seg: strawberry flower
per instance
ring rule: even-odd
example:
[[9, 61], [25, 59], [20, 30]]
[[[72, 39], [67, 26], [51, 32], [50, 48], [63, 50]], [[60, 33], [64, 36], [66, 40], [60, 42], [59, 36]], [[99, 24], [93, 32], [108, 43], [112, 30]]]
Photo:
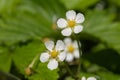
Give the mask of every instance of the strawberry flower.
[[85, 19], [83, 14], [80, 13], [76, 14], [77, 13], [73, 10], [70, 10], [66, 12], [66, 17], [67, 19], [62, 18], [58, 19], [57, 24], [58, 28], [64, 29], [61, 31], [61, 32], [63, 36], [70, 36], [72, 33], [73, 32], [76, 34], [80, 33], [83, 29], [83, 26], [80, 24], [83, 23]]
[[66, 57], [66, 61], [69, 62], [73, 61], [74, 58], [79, 58], [80, 57], [78, 45], [76, 40], [72, 41], [71, 38], [66, 38], [64, 39], [65, 47]]
[[58, 66], [58, 62], [60, 61], [64, 61], [64, 60], [66, 56], [66, 55], [64, 51], [64, 43], [60, 40], [59, 39], [56, 43], [56, 46], [53, 41], [49, 41], [45, 42], [45, 45], [48, 50], [45, 52], [41, 53], [40, 57], [40, 61], [44, 63], [45, 62], [49, 61], [47, 67], [51, 70], [56, 69]]

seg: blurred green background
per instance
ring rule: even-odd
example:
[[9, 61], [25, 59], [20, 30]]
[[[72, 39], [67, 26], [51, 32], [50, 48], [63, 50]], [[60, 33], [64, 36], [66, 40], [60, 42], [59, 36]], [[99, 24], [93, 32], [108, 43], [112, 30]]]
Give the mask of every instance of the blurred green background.
[[[80, 76], [94, 76], [99, 80], [120, 80], [120, 0], [0, 0], [0, 80], [74, 80], [65, 69], [64, 66], [60, 65], [58, 70], [51, 71], [47, 69], [46, 64], [40, 63], [39, 58], [38, 59], [32, 69], [33, 73], [34, 74], [30, 75], [26, 74], [25, 70], [32, 61], [35, 56], [38, 55], [45, 50], [42, 40], [47, 37], [50, 38], [57, 40], [58, 39], [63, 39], [63, 38], [59, 31], [56, 30], [56, 21], [58, 18], [65, 17], [65, 12], [72, 9], [76, 11], [76, 12], [80, 12], [84, 14], [85, 16], [84, 28], [83, 32], [76, 36], [78, 37], [82, 44], [82, 49], [83, 53], [81, 59], [81, 71], [79, 75]], [[77, 66], [76, 65], [74, 61], [74, 64], [69, 66], [73, 72], [74, 73]]]

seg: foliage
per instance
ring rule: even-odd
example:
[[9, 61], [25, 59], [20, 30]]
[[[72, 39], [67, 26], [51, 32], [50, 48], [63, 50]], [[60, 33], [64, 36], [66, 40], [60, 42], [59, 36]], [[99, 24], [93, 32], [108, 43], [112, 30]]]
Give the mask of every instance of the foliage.
[[[47, 37], [50, 38], [57, 38], [55, 39], [63, 38], [60, 33], [59, 30], [56, 30], [56, 20], [60, 17], [64, 17], [66, 11], [70, 9], [74, 9], [78, 12], [83, 12], [85, 15], [84, 29], [83, 32], [77, 35], [82, 44], [82, 49], [83, 53], [81, 58], [82, 64], [81, 62], [81, 67], [82, 73], [80, 72], [79, 76], [85, 76], [87, 77], [95, 75], [98, 80], [119, 80], [120, 78], [120, 68], [119, 70], [120, 65], [119, 61], [120, 57], [120, 36], [119, 38], [120, 32], [120, 10], [119, 12], [120, 6], [120, 1], [116, 0], [104, 0], [106, 1], [94, 0], [89, 1], [87, 0], [76, 0], [72, 1], [68, 0], [17, 0], [0, 0], [0, 70], [3, 72], [11, 74], [23, 80], [74, 80], [69, 74], [66, 70], [66, 68], [61, 65], [60, 65], [59, 69], [51, 71], [45, 66], [48, 64], [44, 64], [39, 61], [39, 57], [37, 57], [35, 64], [32, 69], [32, 73], [31, 75], [27, 75], [25, 71], [28, 66], [29, 66], [36, 56], [40, 55], [41, 52], [45, 51], [45, 48], [43, 43], [43, 39]], [[69, 65], [69, 66], [74, 73], [75, 71], [77, 66], [73, 61], [73, 65]]]

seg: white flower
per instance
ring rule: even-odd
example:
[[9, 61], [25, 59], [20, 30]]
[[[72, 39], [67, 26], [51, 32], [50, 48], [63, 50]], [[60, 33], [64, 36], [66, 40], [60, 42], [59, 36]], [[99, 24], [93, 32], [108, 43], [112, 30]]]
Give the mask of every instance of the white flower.
[[69, 62], [73, 61], [74, 57], [77, 58], [79, 58], [80, 57], [78, 45], [76, 40], [72, 42], [71, 38], [65, 38], [64, 41], [65, 45], [66, 57], [66, 61]]
[[55, 46], [53, 41], [49, 41], [45, 42], [45, 45], [48, 50], [47, 52], [42, 53], [41, 52], [40, 61], [44, 63], [45, 62], [49, 61], [48, 65], [46, 66], [51, 70], [56, 69], [58, 66], [58, 61], [64, 61], [65, 57], [66, 57], [66, 53], [63, 51], [65, 46], [64, 45], [63, 41], [59, 40], [56, 42], [56, 46]]
[[83, 14], [80, 13], [76, 14], [77, 13], [73, 10], [70, 10], [66, 12], [66, 16], [67, 20], [66, 20], [62, 18], [58, 19], [57, 24], [59, 28], [63, 29], [61, 32], [63, 36], [70, 36], [72, 33], [73, 32], [76, 34], [80, 33], [83, 29], [83, 26], [81, 25], [80, 24], [84, 22], [85, 19]]
[[86, 79], [84, 76], [80, 79], [82, 80], [96, 80], [96, 78], [94, 77], [89, 77]]

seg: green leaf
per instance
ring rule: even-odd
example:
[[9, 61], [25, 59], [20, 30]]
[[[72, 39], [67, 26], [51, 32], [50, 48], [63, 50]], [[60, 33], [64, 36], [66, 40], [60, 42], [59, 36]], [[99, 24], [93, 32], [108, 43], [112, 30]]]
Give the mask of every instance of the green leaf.
[[[27, 77], [31, 80], [57, 80], [58, 76], [57, 71], [59, 70], [56, 70], [52, 71], [48, 69], [46, 64], [44, 63], [40, 63], [39, 59], [40, 55], [40, 53], [44, 52], [45, 50], [45, 48], [43, 44], [39, 41], [35, 41], [33, 42], [28, 44], [28, 45], [20, 47], [17, 48], [14, 53], [14, 56], [13, 56], [15, 64], [20, 72], [21, 73], [25, 75], [27, 75], [25, 72], [26, 68], [30, 65], [35, 58], [38, 60], [35, 60], [35, 62], [32, 68], [32, 70], [34, 73], [30, 76]], [[36, 57], [37, 55], [37, 59]]]
[[32, 75], [32, 76], [29, 77], [30, 80], [58, 80], [58, 76], [59, 78], [57, 71], [58, 73], [58, 69], [56, 70], [54, 70], [52, 71], [47, 68], [47, 64], [43, 63], [40, 63], [38, 66], [38, 68], [36, 70], [37, 73]]
[[2, 47], [0, 47], [0, 70], [1, 70], [5, 72], [9, 72], [11, 67], [11, 55], [8, 51], [8, 50]]
[[81, 9], [85, 10], [85, 9], [99, 1], [100, 0], [90, 0], [92, 1], [84, 0], [73, 0], [71, 3], [71, 0], [59, 0], [69, 9]]
[[112, 73], [108, 72], [98, 72], [99, 77], [100, 75], [100, 80], [120, 80], [120, 75], [116, 75]]
[[[25, 41], [32, 38], [33, 39], [39, 39], [43, 37], [44, 36], [50, 35], [50, 34], [55, 31], [52, 28], [56, 21], [58, 17], [58, 16], [62, 16], [61, 12], [63, 13], [65, 12], [65, 8], [60, 6], [62, 5], [58, 3], [60, 2], [58, 2], [54, 0], [45, 1], [29, 0], [21, 0], [19, 3], [19, 5], [13, 6], [14, 8], [11, 13], [5, 13], [1, 14], [0, 23], [0, 41], [6, 42], [6, 43], [10, 44], [15, 43], [19, 41]], [[49, 3], [49, 5], [46, 5], [46, 3]], [[51, 5], [50, 7], [48, 6]], [[7, 6], [7, 3], [6, 4]]]
[[67, 80], [76, 80], [71, 77], [68, 77], [64, 79]]
[[25, 69], [30, 65], [28, 64], [32, 64], [31, 63], [35, 57], [40, 55], [40, 52], [44, 50], [44, 48], [43, 44], [39, 41], [35, 41], [31, 43], [30, 43], [27, 45], [25, 45], [21, 47], [17, 47], [15, 51], [14, 52], [13, 59], [15, 63], [15, 64], [22, 74], [25, 74]]
[[9, 12], [10, 13], [15, 7], [19, 2], [21, 0], [8, 0], [10, 1], [6, 0], [0, 0], [0, 13], [4, 13]]
[[119, 6], [120, 8], [120, 1], [118, 0], [110, 0], [108, 1], [112, 3], [110, 4], [114, 4]]
[[107, 12], [103, 11], [89, 11], [87, 15], [86, 16], [86, 20], [84, 26], [85, 26], [84, 31], [85, 32], [89, 34], [94, 36], [100, 40], [101, 40], [102, 43], [106, 45], [104, 46], [107, 46], [116, 50], [119, 52], [120, 52], [120, 44], [119, 46], [120, 42], [120, 36], [119, 38], [120, 30], [120, 23], [111, 22], [114, 20], [114, 14], [108, 14]]

